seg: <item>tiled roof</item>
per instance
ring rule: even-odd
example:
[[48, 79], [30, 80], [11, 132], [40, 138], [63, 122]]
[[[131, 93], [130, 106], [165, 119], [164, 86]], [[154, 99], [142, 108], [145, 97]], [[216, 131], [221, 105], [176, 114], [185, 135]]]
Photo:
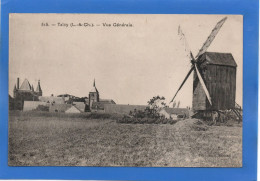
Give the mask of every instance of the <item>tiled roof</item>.
[[74, 105], [72, 106], [65, 111], [65, 113], [80, 113], [85, 111], [82, 111], [79, 109]]
[[38, 86], [37, 84], [36, 92], [42, 92], [41, 86], [40, 85], [40, 81], [38, 81]]
[[82, 112], [86, 111], [85, 110], [85, 103], [83, 102], [73, 102], [73, 105]]
[[25, 79], [19, 89], [20, 90], [25, 90], [30, 91], [31, 90], [31, 86], [28, 80], [26, 79]]
[[99, 102], [110, 104], [117, 104], [111, 99], [100, 99]]
[[92, 108], [95, 109], [100, 109], [104, 110], [104, 105], [111, 104], [117, 104], [111, 99], [100, 99], [99, 102], [95, 102], [92, 104]]

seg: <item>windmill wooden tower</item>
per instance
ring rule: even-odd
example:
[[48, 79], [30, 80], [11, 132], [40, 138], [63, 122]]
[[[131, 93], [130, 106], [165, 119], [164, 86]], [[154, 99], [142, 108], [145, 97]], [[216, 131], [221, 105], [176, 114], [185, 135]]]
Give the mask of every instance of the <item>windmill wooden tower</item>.
[[187, 42], [183, 33], [179, 26], [178, 33], [185, 44], [185, 49], [187, 52], [191, 62], [191, 68], [186, 76], [184, 80], [175, 94], [170, 103], [172, 102], [190, 75], [195, 70], [193, 78], [193, 97], [192, 104], [194, 112], [200, 112], [204, 114], [204, 115], [212, 112], [213, 111], [230, 110], [230, 109], [235, 111], [236, 115], [238, 114], [235, 109], [236, 78], [236, 69], [237, 65], [231, 53], [226, 53], [206, 52], [206, 51], [212, 42], [227, 18], [227, 16], [218, 22], [205, 42], [195, 58], [189, 48]]

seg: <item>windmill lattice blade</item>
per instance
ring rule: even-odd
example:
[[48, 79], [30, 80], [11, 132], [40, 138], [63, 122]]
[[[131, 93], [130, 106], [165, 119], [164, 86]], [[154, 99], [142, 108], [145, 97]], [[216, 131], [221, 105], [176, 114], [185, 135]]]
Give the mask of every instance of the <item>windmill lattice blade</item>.
[[201, 55], [206, 52], [206, 51], [210, 45], [213, 41], [215, 37], [226, 20], [228, 18], [226, 17], [224, 18], [218, 22], [214, 28], [213, 29], [211, 33], [208, 37], [207, 39], [200, 50], [199, 51], [196, 57], [195, 57], [196, 59]]
[[180, 36], [180, 40], [182, 40], [182, 42], [184, 45], [185, 51], [189, 59], [191, 60], [193, 56], [187, 41], [183, 32], [182, 31], [180, 25], [178, 28], [178, 35]]
[[208, 100], [209, 100], [209, 101], [212, 106], [211, 98], [209, 93], [207, 89], [203, 79], [202, 78], [200, 73], [197, 67], [197, 65], [195, 62], [195, 66], [196, 72], [198, 76], [200, 82], [206, 95]]
[[184, 80], [177, 91], [174, 96], [170, 102], [170, 103], [173, 102], [173, 101], [177, 94], [184, 84], [193, 70], [194, 70], [194, 66], [192, 66], [185, 78]]

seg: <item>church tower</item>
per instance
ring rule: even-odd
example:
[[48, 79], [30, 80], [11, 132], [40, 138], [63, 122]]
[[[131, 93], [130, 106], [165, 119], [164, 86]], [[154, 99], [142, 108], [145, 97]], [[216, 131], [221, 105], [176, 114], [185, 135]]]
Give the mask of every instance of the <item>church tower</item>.
[[38, 80], [38, 84], [36, 90], [37, 91], [35, 91], [38, 96], [42, 96], [42, 90], [40, 84], [40, 80]]
[[95, 102], [99, 102], [99, 93], [95, 85], [95, 80], [94, 78], [93, 86], [90, 92], [89, 93], [89, 105], [90, 111], [92, 108], [92, 104]]

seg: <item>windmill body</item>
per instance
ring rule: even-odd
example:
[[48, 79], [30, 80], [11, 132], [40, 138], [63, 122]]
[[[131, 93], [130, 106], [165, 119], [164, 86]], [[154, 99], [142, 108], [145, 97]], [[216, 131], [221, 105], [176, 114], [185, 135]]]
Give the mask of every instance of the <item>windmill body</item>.
[[212, 104], [208, 100], [204, 90], [198, 78], [196, 71], [194, 72], [193, 79], [193, 95], [192, 106], [194, 111], [213, 111], [233, 109], [235, 108], [236, 78], [236, 69], [237, 65], [231, 53], [222, 53], [210, 52], [206, 52], [200, 56], [198, 62], [199, 69], [202, 77], [210, 95]]

